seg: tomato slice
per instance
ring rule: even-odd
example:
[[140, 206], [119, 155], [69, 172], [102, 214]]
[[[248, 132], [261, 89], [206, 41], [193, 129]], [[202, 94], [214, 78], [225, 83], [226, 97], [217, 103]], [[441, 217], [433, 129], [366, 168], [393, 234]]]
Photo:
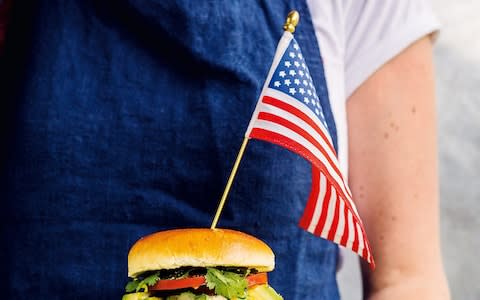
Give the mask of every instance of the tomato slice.
[[[149, 290], [172, 290], [188, 288], [192, 288], [196, 289], [201, 286], [206, 284], [205, 276], [194, 276], [194, 277], [175, 279], [160, 280], [154, 285], [149, 287]], [[247, 281], [249, 287], [262, 284], [266, 284], [268, 280], [266, 273], [256, 273], [258, 274], [253, 274], [246, 277]]]
[[254, 274], [247, 276], [248, 287], [254, 286], [257, 285], [266, 284], [268, 281], [267, 273], [256, 273], [258, 274]]
[[172, 290], [188, 288], [192, 288], [196, 289], [201, 286], [205, 284], [206, 284], [206, 280], [204, 276], [195, 276], [193, 277], [178, 279], [159, 280], [155, 285], [149, 287], [149, 290]]

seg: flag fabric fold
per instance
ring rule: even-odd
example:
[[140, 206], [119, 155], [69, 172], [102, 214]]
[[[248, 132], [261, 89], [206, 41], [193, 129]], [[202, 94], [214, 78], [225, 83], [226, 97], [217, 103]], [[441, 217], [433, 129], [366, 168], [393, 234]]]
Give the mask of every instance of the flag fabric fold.
[[311, 233], [350, 249], [361, 256], [374, 268], [375, 265], [364, 227], [353, 201], [351, 192], [340, 169], [337, 157], [318, 96], [300, 47], [291, 33], [285, 31], [279, 43], [269, 72], [245, 135], [248, 138], [258, 139], [279, 145], [292, 151], [308, 160], [312, 165], [312, 188], [303, 215], [299, 222], [299, 226]]

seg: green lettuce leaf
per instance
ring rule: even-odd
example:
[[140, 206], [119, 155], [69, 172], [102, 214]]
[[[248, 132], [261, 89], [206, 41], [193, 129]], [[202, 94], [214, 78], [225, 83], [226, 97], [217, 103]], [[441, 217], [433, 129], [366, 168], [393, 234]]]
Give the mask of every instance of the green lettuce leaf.
[[125, 289], [126, 292], [129, 293], [135, 292], [138, 286], [139, 281], [137, 280], [132, 280], [134, 281], [130, 281], [126, 284]]
[[156, 284], [160, 279], [159, 274], [159, 272], [157, 272], [141, 280], [135, 279], [127, 283], [125, 287], [125, 291], [128, 293], [135, 292], [141, 292], [139, 291], [147, 292], [148, 290], [148, 286], [152, 286]]
[[221, 295], [229, 299], [235, 298], [240, 299], [246, 299], [247, 295], [246, 291], [247, 287], [247, 281], [244, 276], [232, 272], [224, 271], [212, 268], [207, 268], [206, 281], [208, 289], [213, 289], [217, 295]]

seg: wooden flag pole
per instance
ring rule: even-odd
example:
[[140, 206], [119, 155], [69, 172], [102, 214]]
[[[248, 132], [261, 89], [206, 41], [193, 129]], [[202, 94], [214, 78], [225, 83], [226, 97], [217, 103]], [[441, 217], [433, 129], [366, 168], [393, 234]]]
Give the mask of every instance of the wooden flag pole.
[[[225, 188], [219, 204], [214, 218], [211, 225], [210, 229], [215, 229], [222, 211], [235, 176], [242, 158], [249, 139], [248, 137], [245, 137], [242, 144], [236, 159]], [[283, 27], [284, 30], [293, 33], [299, 21], [299, 13], [293, 9], [288, 15], [285, 23]]]
[[248, 137], [245, 137], [243, 141], [239, 151], [233, 167], [228, 180], [222, 196], [215, 215], [210, 228], [212, 229], [216, 228], [219, 218], [224, 206], [227, 197], [233, 182], [235, 176], [242, 158], [249, 139]]

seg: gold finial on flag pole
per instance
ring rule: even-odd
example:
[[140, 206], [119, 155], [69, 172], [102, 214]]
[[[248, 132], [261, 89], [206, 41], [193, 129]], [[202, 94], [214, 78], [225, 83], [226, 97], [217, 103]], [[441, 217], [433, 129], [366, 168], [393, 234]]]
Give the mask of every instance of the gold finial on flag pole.
[[283, 28], [285, 31], [289, 31], [290, 33], [294, 33], [296, 27], [299, 22], [299, 18], [300, 18], [298, 11], [294, 10], [292, 10], [288, 15], [284, 25]]
[[239, 165], [242, 158], [248, 141], [248, 137], [245, 137], [242, 144], [238, 154], [230, 175], [225, 188], [219, 204], [214, 218], [213, 220], [210, 228], [213, 229], [215, 228], [218, 222], [220, 215], [222, 211], [227, 197], [231, 187]]

